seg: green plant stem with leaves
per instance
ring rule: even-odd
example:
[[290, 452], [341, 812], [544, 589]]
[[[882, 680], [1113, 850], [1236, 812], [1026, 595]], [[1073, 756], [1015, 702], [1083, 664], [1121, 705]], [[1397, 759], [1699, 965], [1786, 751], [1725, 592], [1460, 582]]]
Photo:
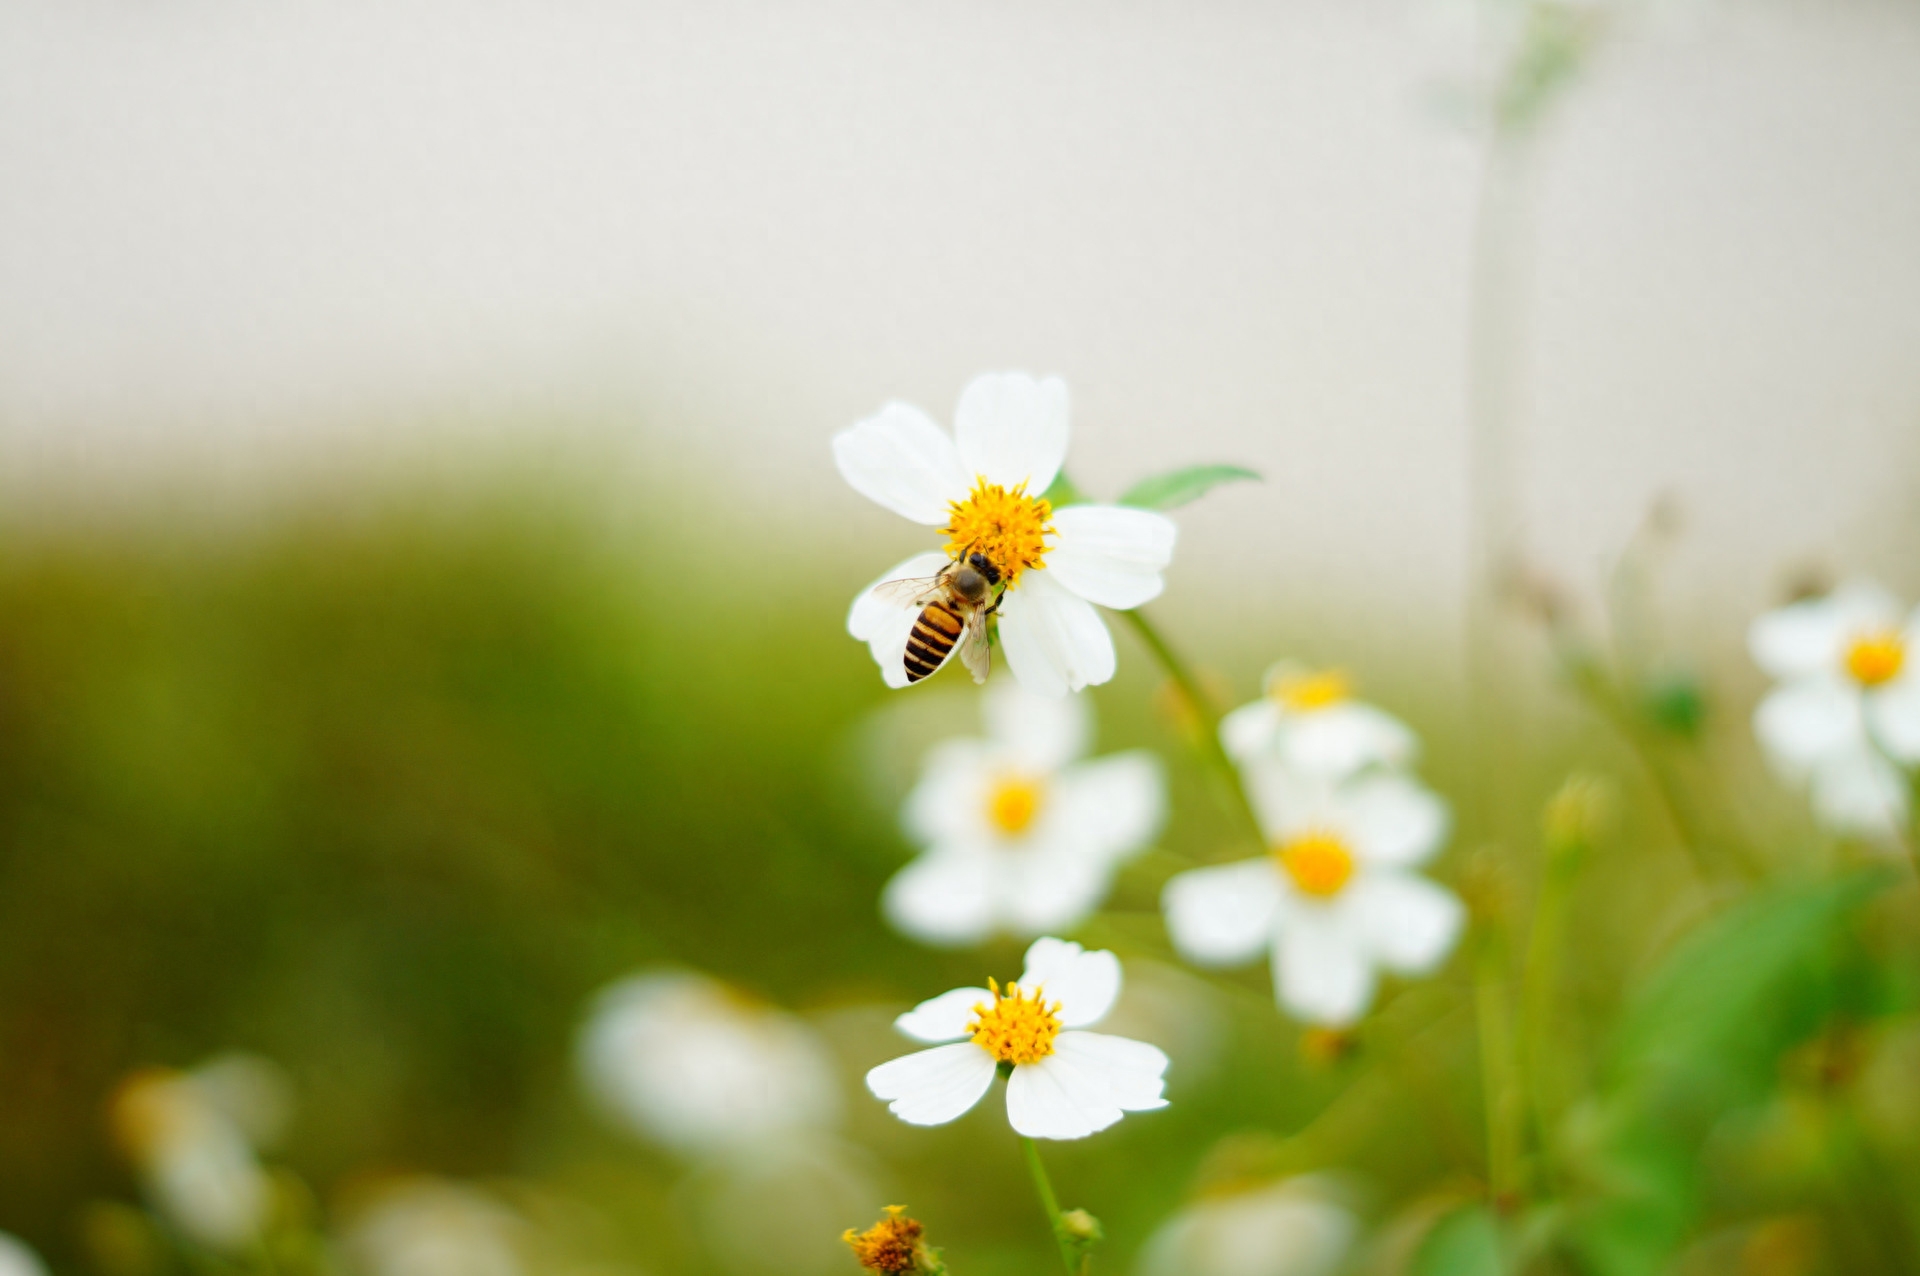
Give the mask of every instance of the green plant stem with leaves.
[[1076, 1265], [1073, 1249], [1067, 1238], [1066, 1227], [1057, 1197], [1032, 1138], [1022, 1135], [1021, 1141], [1025, 1157], [1038, 1194], [1046, 1214], [1068, 1276], [1081, 1276], [1090, 1269], [1090, 1258]]

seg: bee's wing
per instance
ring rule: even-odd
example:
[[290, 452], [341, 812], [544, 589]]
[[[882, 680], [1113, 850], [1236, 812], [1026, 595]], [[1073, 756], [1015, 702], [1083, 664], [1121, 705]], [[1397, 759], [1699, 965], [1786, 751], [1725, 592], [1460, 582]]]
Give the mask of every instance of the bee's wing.
[[883, 602], [903, 607], [912, 606], [919, 607], [942, 595], [941, 577], [937, 575], [932, 577], [916, 578], [903, 578], [881, 583], [870, 591], [871, 596]]
[[974, 609], [969, 613], [959, 647], [960, 658], [977, 684], [985, 684], [989, 675], [991, 660], [984, 609]]

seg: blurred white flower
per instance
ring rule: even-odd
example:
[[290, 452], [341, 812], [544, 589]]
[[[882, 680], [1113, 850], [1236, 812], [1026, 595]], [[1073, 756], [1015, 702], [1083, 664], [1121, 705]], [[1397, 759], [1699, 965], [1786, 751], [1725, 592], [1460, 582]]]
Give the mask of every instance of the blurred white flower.
[[1771, 761], [1786, 777], [1809, 784], [1814, 810], [1823, 823], [1845, 831], [1878, 834], [1894, 829], [1907, 815], [1907, 785], [1899, 767], [1920, 763], [1920, 611], [1905, 613], [1889, 593], [1867, 582], [1852, 582], [1824, 596], [1794, 603], [1759, 616], [1749, 630], [1749, 648], [1758, 666], [1781, 682], [1755, 708], [1754, 730]]
[[0, 1276], [48, 1276], [47, 1269], [35, 1251], [12, 1235], [0, 1232]]
[[1271, 667], [1266, 677], [1264, 698], [1231, 711], [1220, 724], [1221, 743], [1231, 757], [1242, 762], [1269, 755], [1301, 772], [1339, 780], [1370, 765], [1401, 766], [1411, 763], [1417, 751], [1417, 739], [1404, 723], [1377, 707], [1352, 699], [1350, 680], [1339, 670], [1312, 670], [1287, 661]]
[[271, 1185], [256, 1156], [255, 1143], [276, 1137], [290, 1106], [286, 1083], [272, 1063], [249, 1056], [230, 1054], [189, 1072], [155, 1068], [134, 1074], [117, 1091], [110, 1105], [114, 1128], [156, 1210], [188, 1240], [214, 1250], [235, 1254], [253, 1246], [262, 1234], [272, 1203]]
[[518, 1215], [486, 1194], [465, 1186], [431, 1178], [409, 1178], [378, 1188], [371, 1200], [354, 1209], [344, 1234], [344, 1249], [352, 1269], [361, 1276], [520, 1276], [524, 1269], [517, 1243], [525, 1225]]
[[1268, 758], [1243, 767], [1250, 799], [1273, 850], [1265, 857], [1178, 874], [1165, 887], [1163, 906], [1170, 935], [1181, 955], [1199, 964], [1222, 965], [1244, 962], [1271, 948], [1276, 999], [1304, 1021], [1338, 1027], [1359, 1019], [1373, 1001], [1377, 967], [1408, 975], [1430, 972], [1446, 957], [1459, 935], [1465, 912], [1453, 894], [1413, 872], [1443, 845], [1450, 820], [1441, 799], [1410, 778], [1394, 773], [1373, 773], [1339, 783], [1300, 774]]
[[960, 395], [952, 438], [918, 408], [897, 401], [833, 438], [834, 457], [842, 476], [862, 495], [916, 523], [940, 529], [946, 540], [944, 551], [920, 554], [892, 568], [859, 594], [849, 612], [848, 631], [869, 646], [889, 686], [905, 687], [907, 639], [919, 610], [874, 596], [873, 587], [896, 579], [930, 577], [966, 552], [982, 552], [1000, 572], [1007, 588], [998, 615], [999, 646], [1016, 678], [1035, 693], [1057, 696], [1109, 681], [1115, 670], [1115, 647], [1095, 605], [1128, 610], [1159, 596], [1178, 532], [1172, 521], [1155, 512], [1112, 505], [1079, 504], [1056, 510], [1043, 498], [1064, 463], [1069, 435], [1068, 391], [1059, 378], [1036, 379], [1021, 372], [977, 376]]
[[867, 1074], [867, 1085], [903, 1122], [933, 1126], [954, 1120], [978, 1103], [1003, 1065], [1008, 1069], [1007, 1110], [1015, 1131], [1032, 1138], [1077, 1139], [1114, 1125], [1127, 1112], [1164, 1108], [1162, 1076], [1169, 1060], [1158, 1048], [1131, 1039], [1080, 1031], [1103, 1018], [1121, 990], [1121, 965], [1110, 951], [1085, 952], [1079, 944], [1043, 937], [1029, 947], [1021, 980], [1005, 987], [960, 988], [922, 1003], [895, 1021], [896, 1029], [921, 1042], [945, 1044], [877, 1066]]
[[579, 1040], [578, 1060], [585, 1086], [607, 1111], [642, 1136], [684, 1155], [724, 1152], [833, 1124], [839, 1114], [840, 1098], [829, 1053], [810, 1028], [793, 1015], [751, 1001], [717, 981], [690, 972], [671, 970], [635, 975], [608, 987], [597, 996]]
[[983, 695], [986, 737], [948, 740], [933, 750], [903, 813], [907, 830], [928, 849], [894, 876], [882, 897], [885, 915], [901, 932], [931, 944], [971, 944], [1000, 929], [1025, 937], [1069, 929], [1085, 918], [1107, 893], [1115, 868], [1157, 835], [1165, 812], [1164, 780], [1154, 756], [1141, 750], [1079, 763], [1092, 731], [1087, 697], [1044, 698], [1003, 680]]
[[1309, 1176], [1230, 1195], [1202, 1200], [1177, 1213], [1148, 1239], [1136, 1268], [1137, 1276], [1325, 1276], [1341, 1267], [1357, 1235], [1357, 1221], [1327, 1184]]

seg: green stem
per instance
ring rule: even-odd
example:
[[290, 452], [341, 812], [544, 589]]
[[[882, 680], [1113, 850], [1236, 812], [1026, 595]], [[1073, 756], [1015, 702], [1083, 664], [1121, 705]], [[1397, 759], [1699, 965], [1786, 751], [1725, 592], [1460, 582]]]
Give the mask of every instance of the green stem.
[[1577, 866], [1576, 846], [1549, 846], [1546, 869], [1529, 939], [1522, 980], [1521, 1015], [1520, 1091], [1528, 1098], [1536, 1148], [1542, 1149], [1542, 1165], [1551, 1166], [1550, 1149], [1555, 1097], [1563, 1088], [1547, 1075], [1549, 1053], [1554, 1037], [1553, 1010], [1558, 1001], [1560, 967], [1568, 904]]
[[1069, 1276], [1077, 1276], [1077, 1270], [1072, 1251], [1067, 1242], [1061, 1213], [1055, 1193], [1032, 1138], [1022, 1135], [1021, 1139], [1026, 1159], [1042, 1204], [1046, 1213], [1064, 1265]]
[[[1502, 1231], [1504, 1252], [1506, 1229], [1504, 1219], [1519, 1202], [1519, 1167], [1524, 1111], [1515, 1078], [1514, 1034], [1505, 975], [1506, 944], [1500, 921], [1488, 921], [1484, 926], [1476, 966], [1476, 1000], [1486, 1125], [1489, 1197]], [[1503, 1255], [1502, 1271], [1508, 1266]]]
[[1138, 608], [1122, 613], [1183, 697], [1194, 716], [1199, 736], [1196, 746], [1215, 780], [1216, 794], [1237, 820], [1243, 818], [1246, 828], [1256, 845], [1264, 847], [1267, 839], [1243, 788], [1238, 770], [1224, 750], [1219, 733], [1220, 717], [1183, 660], [1175, 652], [1158, 630]]

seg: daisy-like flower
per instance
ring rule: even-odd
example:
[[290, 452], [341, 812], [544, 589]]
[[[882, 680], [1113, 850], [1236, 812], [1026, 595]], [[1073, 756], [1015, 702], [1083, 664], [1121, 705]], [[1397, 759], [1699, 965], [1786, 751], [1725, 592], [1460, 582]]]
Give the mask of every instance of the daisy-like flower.
[[520, 1276], [526, 1269], [519, 1246], [527, 1225], [517, 1214], [481, 1191], [449, 1181], [422, 1177], [391, 1181], [362, 1191], [368, 1198], [353, 1209], [344, 1247], [353, 1270], [361, 1276]]
[[909, 833], [928, 848], [891, 880], [882, 899], [885, 914], [899, 930], [926, 943], [975, 943], [998, 929], [1027, 937], [1069, 929], [1087, 916], [1106, 893], [1116, 866], [1145, 846], [1160, 829], [1165, 808], [1163, 775], [1154, 756], [1142, 750], [1079, 762], [1091, 734], [1091, 713], [1085, 696], [1050, 698], [1030, 693], [1017, 683], [1002, 680], [983, 695], [986, 737], [949, 740], [932, 750], [903, 814]]
[[1036, 693], [1058, 696], [1110, 680], [1116, 668], [1112, 639], [1095, 606], [1129, 610], [1159, 596], [1176, 537], [1176, 525], [1159, 513], [1121, 506], [1081, 504], [1055, 509], [1044, 497], [1064, 463], [1069, 435], [1068, 391], [1062, 380], [1002, 372], [976, 377], [961, 394], [951, 438], [917, 407], [897, 402], [833, 438], [833, 452], [842, 476], [862, 495], [914, 522], [938, 529], [945, 538], [944, 551], [919, 554], [890, 569], [856, 598], [848, 617], [849, 632], [869, 646], [890, 687], [907, 685], [906, 650], [918, 609], [872, 594], [874, 586], [898, 579], [932, 577], [963, 554], [984, 553], [1006, 585], [997, 616], [1000, 647], [1016, 678]]
[[35, 1251], [24, 1243], [7, 1233], [0, 1233], [0, 1276], [47, 1276], [47, 1270]]
[[1761, 701], [1753, 717], [1756, 734], [1776, 767], [1791, 778], [1808, 782], [1816, 812], [1825, 824], [1848, 831], [1878, 833], [1898, 824], [1906, 815], [1906, 784], [1899, 767], [1920, 764], [1920, 610], [1905, 614], [1892, 596], [1873, 584], [1854, 581], [1825, 596], [1792, 603], [1756, 618], [1749, 632], [1749, 648], [1757, 664], [1781, 683]]
[[1163, 906], [1170, 936], [1181, 954], [1199, 965], [1238, 965], [1271, 948], [1276, 998], [1285, 1009], [1311, 1023], [1340, 1028], [1357, 1020], [1372, 1003], [1378, 968], [1408, 975], [1427, 973], [1445, 958], [1460, 932], [1465, 910], [1451, 893], [1413, 872], [1443, 844], [1450, 821], [1442, 801], [1412, 779], [1395, 773], [1372, 773], [1338, 783], [1299, 774], [1269, 758], [1244, 767], [1248, 793], [1272, 850], [1264, 857], [1178, 874], [1164, 888]]
[[1303, 773], [1339, 779], [1371, 765], [1402, 766], [1411, 762], [1417, 750], [1417, 739], [1403, 722], [1375, 706], [1353, 699], [1351, 679], [1338, 669], [1315, 670], [1285, 661], [1267, 671], [1264, 698], [1231, 711], [1220, 724], [1221, 743], [1230, 756], [1242, 763], [1267, 754]]
[[827, 1127], [838, 1117], [840, 1100], [829, 1053], [810, 1028], [792, 1015], [751, 1001], [714, 980], [687, 971], [669, 970], [640, 974], [615, 983], [599, 994], [580, 1037], [578, 1059], [584, 1085], [604, 1109], [641, 1136], [685, 1155], [721, 1153]]
[[907, 1036], [936, 1046], [875, 1067], [867, 1075], [868, 1088], [902, 1120], [915, 1125], [943, 1125], [971, 1109], [986, 1092], [997, 1072], [1007, 1073], [1007, 1115], [1016, 1132], [1032, 1138], [1077, 1139], [1110, 1127], [1127, 1112], [1164, 1108], [1162, 1076], [1169, 1060], [1158, 1048], [1129, 1039], [1082, 1031], [1105, 1016], [1120, 992], [1121, 968], [1115, 955], [1053, 938], [1040, 938], [1029, 948], [1021, 980], [1010, 985], [957, 989], [922, 1003], [896, 1020], [895, 1026]]
[[1157, 1230], [1144, 1247], [1138, 1268], [1139, 1276], [1327, 1276], [1342, 1266], [1359, 1233], [1357, 1221], [1334, 1184], [1311, 1175], [1199, 1201], [1181, 1211]]

